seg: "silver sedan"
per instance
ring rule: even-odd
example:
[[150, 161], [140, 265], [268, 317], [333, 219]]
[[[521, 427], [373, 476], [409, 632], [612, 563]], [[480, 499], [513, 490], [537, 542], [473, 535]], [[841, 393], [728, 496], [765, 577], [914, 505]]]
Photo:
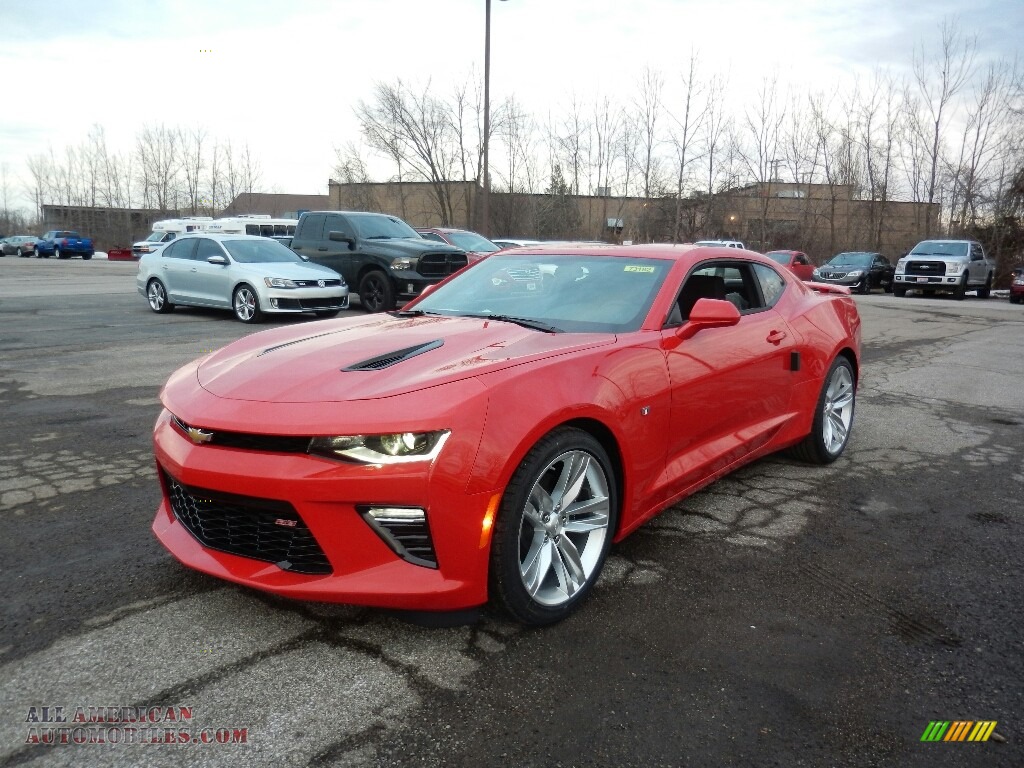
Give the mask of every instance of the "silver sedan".
[[230, 309], [241, 322], [257, 323], [264, 313], [313, 313], [320, 317], [331, 317], [348, 307], [349, 289], [341, 275], [325, 266], [313, 264], [273, 239], [255, 236], [198, 233], [179, 237], [158, 252], [142, 255], [136, 285], [155, 313], [171, 312], [175, 305], [183, 305]]

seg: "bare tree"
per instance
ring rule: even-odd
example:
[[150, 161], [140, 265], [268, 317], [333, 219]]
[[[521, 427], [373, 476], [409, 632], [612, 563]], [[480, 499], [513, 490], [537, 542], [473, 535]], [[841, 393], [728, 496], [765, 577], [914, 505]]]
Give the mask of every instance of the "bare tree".
[[675, 188], [675, 214], [672, 235], [672, 242], [678, 242], [682, 236], [683, 207], [684, 187], [690, 163], [694, 160], [693, 144], [709, 108], [710, 101], [699, 102], [706, 86], [698, 77], [699, 58], [697, 51], [691, 49], [690, 56], [681, 77], [682, 89], [681, 102], [677, 110], [668, 110], [673, 126], [670, 130], [672, 144], [675, 154], [676, 183]]
[[759, 225], [757, 231], [760, 248], [769, 245], [768, 215], [772, 193], [771, 186], [777, 175], [777, 168], [782, 161], [781, 154], [782, 128], [785, 117], [785, 106], [778, 96], [778, 73], [763, 78], [759, 87], [756, 101], [752, 107], [745, 110], [742, 135], [738, 150], [749, 177], [760, 185]]
[[140, 177], [143, 198], [147, 206], [162, 211], [169, 211], [177, 208], [181, 156], [180, 135], [177, 129], [171, 128], [163, 124], [144, 126], [137, 137], [136, 144], [137, 167]]
[[182, 150], [182, 168], [184, 175], [186, 204], [192, 215], [197, 215], [204, 206], [202, 198], [202, 178], [206, 163], [204, 153], [207, 137], [207, 133], [204, 128], [196, 126], [190, 130], [181, 130], [180, 139]]
[[[925, 142], [929, 172], [927, 186], [926, 203], [934, 203], [936, 199], [943, 133], [949, 118], [949, 110], [951, 102], [969, 80], [973, 72], [976, 47], [976, 37], [963, 38], [956, 20], [946, 19], [941, 24], [941, 48], [935, 56], [926, 56], [923, 51], [915, 50], [913, 58], [913, 71], [923, 113], [917, 124]], [[930, 236], [931, 216], [925, 220], [925, 237]]]

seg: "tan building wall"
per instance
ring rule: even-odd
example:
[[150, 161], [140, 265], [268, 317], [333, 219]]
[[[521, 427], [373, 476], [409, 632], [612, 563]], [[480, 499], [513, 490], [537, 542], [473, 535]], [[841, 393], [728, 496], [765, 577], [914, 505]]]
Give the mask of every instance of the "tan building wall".
[[[743, 240], [753, 250], [786, 249], [803, 250], [819, 263], [844, 250], [878, 250], [890, 258], [896, 258], [924, 237], [926, 216], [931, 217], [931, 231], [938, 231], [939, 205], [891, 201], [884, 203], [854, 199], [852, 186], [804, 185], [775, 183], [750, 185], [727, 194], [678, 201], [673, 198], [650, 199], [626, 197], [569, 196], [577, 215], [575, 222], [566, 221], [565, 232], [551, 231], [552, 221], [545, 221], [545, 207], [551, 205], [552, 196], [491, 193], [491, 230], [494, 237], [598, 240], [612, 242], [687, 241], [716, 238]], [[451, 226], [477, 230], [482, 229], [477, 220], [481, 188], [473, 182], [451, 182], [440, 188], [425, 182], [342, 184], [330, 181], [328, 197], [331, 209], [376, 211], [396, 214], [414, 226]], [[449, 214], [446, 223], [440, 212], [442, 199]]]

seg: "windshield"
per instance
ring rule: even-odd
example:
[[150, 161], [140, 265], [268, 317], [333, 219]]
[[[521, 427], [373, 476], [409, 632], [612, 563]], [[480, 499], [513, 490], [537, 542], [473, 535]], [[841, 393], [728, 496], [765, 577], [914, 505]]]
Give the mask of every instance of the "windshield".
[[788, 265], [792, 258], [790, 252], [780, 251], [772, 251], [766, 253], [765, 256], [782, 265]]
[[347, 216], [356, 230], [356, 234], [362, 238], [375, 239], [411, 238], [419, 239], [420, 235], [411, 227], [399, 218], [378, 214], [350, 213]]
[[261, 238], [253, 239], [224, 240], [222, 244], [234, 260], [240, 263], [305, 263], [297, 254], [277, 241], [270, 239]]
[[488, 257], [461, 273], [417, 303], [412, 311], [453, 316], [503, 316], [515, 321], [528, 321], [562, 331], [622, 333], [639, 330], [672, 264], [666, 260], [639, 258], [545, 254], [529, 256], [509, 252]]
[[480, 235], [472, 232], [452, 232], [447, 234], [453, 244], [464, 250], [481, 253], [488, 253], [500, 250], [497, 245]]
[[969, 244], [965, 242], [923, 241], [915, 246], [909, 255], [963, 256], [967, 256], [969, 252]]
[[873, 255], [869, 253], [859, 252], [848, 252], [839, 254], [833, 257], [828, 263], [829, 266], [870, 266], [873, 259]]

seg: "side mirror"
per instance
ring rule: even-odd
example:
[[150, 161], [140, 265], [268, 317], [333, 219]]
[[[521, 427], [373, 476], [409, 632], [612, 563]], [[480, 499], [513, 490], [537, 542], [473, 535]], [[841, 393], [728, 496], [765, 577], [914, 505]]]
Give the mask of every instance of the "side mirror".
[[336, 241], [345, 242], [351, 245], [355, 242], [354, 238], [350, 236], [346, 233], [341, 231], [330, 231], [327, 238], [331, 241]]
[[227, 259], [223, 256], [218, 255], [208, 256], [207, 261], [208, 263], [214, 265], [225, 266], [229, 263]]
[[695, 304], [691, 310], [687, 321], [677, 329], [676, 334], [680, 339], [688, 339], [703, 329], [733, 326], [739, 322], [740, 318], [739, 312], [735, 305], [726, 300], [701, 298]]

